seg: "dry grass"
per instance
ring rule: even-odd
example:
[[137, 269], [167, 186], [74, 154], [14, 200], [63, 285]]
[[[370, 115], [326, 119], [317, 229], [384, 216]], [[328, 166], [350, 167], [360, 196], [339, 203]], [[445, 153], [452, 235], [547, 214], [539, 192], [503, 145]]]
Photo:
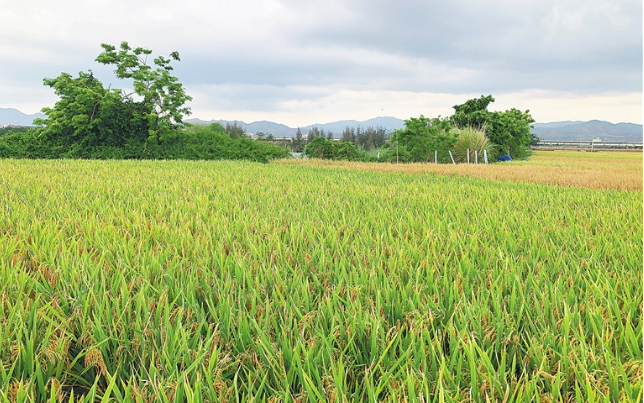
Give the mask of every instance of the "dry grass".
[[643, 191], [642, 153], [622, 153], [618, 152], [586, 153], [571, 151], [537, 151], [529, 161], [516, 161], [489, 165], [459, 164], [392, 164], [318, 160], [282, 160], [278, 163], [296, 165], [334, 167], [373, 171], [416, 173], [436, 173], [446, 175], [454, 174], [479, 177], [487, 179], [589, 188]]

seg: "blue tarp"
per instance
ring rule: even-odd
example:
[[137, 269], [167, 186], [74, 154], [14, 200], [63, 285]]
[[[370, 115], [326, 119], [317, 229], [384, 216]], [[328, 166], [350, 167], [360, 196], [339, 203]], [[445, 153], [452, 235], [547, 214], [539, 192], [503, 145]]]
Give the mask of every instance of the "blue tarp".
[[504, 155], [506, 156], [500, 156], [499, 155], [498, 160], [503, 161], [512, 161], [511, 157], [508, 155]]

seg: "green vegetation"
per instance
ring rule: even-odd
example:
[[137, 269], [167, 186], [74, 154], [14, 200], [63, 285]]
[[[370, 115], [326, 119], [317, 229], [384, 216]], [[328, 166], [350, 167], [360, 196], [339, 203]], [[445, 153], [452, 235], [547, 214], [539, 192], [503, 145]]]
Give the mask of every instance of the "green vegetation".
[[527, 110], [523, 112], [514, 108], [504, 112], [489, 112], [487, 109], [490, 103], [494, 102], [494, 98], [490, 95], [470, 100], [463, 104], [454, 106], [455, 112], [450, 121], [457, 127], [470, 127], [484, 131], [491, 142], [497, 145], [501, 156], [510, 153], [513, 158], [524, 159], [530, 156], [529, 145], [537, 139], [531, 133], [531, 124], [535, 122]]
[[465, 127], [460, 129], [455, 129], [457, 139], [454, 143], [453, 148], [453, 155], [456, 162], [468, 162], [468, 157], [470, 162], [474, 163], [475, 157], [476, 156], [482, 160], [485, 149], [493, 158], [496, 154], [496, 146], [488, 139], [484, 130], [471, 127]]
[[32, 129], [29, 127], [21, 127], [9, 126], [7, 127], [0, 127], [0, 136], [13, 133], [23, 133], [28, 131]]
[[[170, 74], [173, 69], [170, 64], [172, 60], [179, 61], [179, 54], [173, 51], [169, 58], [160, 57], [154, 58], [155, 70], [148, 63], [148, 58], [152, 51], [144, 48], [131, 48], [127, 42], [122, 42], [118, 51], [113, 45], [101, 44], [104, 51], [97, 57], [96, 61], [103, 64], [116, 66], [115, 74], [118, 79], [132, 79], [134, 94], [128, 94], [119, 89], [106, 89], [91, 73], [80, 72], [78, 78], [74, 78], [69, 74], [63, 73], [57, 78], [44, 80], [45, 85], [53, 88], [60, 99], [53, 108], [43, 108], [43, 113], [47, 114], [47, 119], [36, 119], [35, 124], [42, 126], [41, 135], [49, 139], [53, 143], [84, 150], [97, 146], [128, 148], [139, 147], [146, 142], [157, 143], [172, 142], [176, 136], [176, 129], [181, 126], [183, 117], [191, 112], [183, 104], [192, 99], [185, 92], [178, 79]], [[135, 95], [141, 100], [134, 100]]]
[[220, 126], [197, 129], [186, 129], [182, 118], [191, 112], [184, 104], [191, 99], [186, 93], [176, 77], [172, 76], [172, 61], [179, 61], [179, 54], [173, 51], [167, 59], [161, 56], [153, 59], [154, 67], [147, 63], [152, 51], [144, 48], [131, 48], [127, 42], [122, 42], [119, 49], [107, 44], [101, 45], [104, 50], [95, 60], [100, 63], [115, 66], [116, 77], [120, 79], [131, 79], [134, 93], [128, 94], [119, 89], [106, 88], [91, 72], [80, 72], [76, 78], [65, 72], [56, 78], [44, 80], [45, 85], [50, 86], [61, 99], [51, 108], [42, 108], [47, 118], [34, 121], [40, 128], [22, 133], [14, 132], [0, 137], [0, 158], [47, 158], [120, 159], [246, 159], [266, 162], [270, 159], [283, 157], [288, 154], [284, 149], [267, 144], [259, 144], [246, 139], [243, 129], [235, 124], [225, 129]]
[[341, 136], [341, 140], [344, 142], [351, 142], [361, 149], [369, 151], [381, 148], [386, 144], [387, 136], [387, 130], [382, 127], [368, 127], [365, 129], [359, 126], [356, 128], [346, 127]]
[[0, 158], [56, 159], [60, 158], [73, 159], [159, 159], [174, 160], [178, 159], [193, 160], [247, 160], [259, 162], [267, 162], [273, 159], [286, 158], [289, 154], [287, 149], [262, 142], [257, 142], [247, 138], [233, 137], [220, 125], [216, 123], [208, 126], [189, 126], [176, 130], [172, 140], [161, 142], [126, 143], [122, 146], [116, 145], [97, 145], [85, 147], [77, 143], [71, 143], [67, 146], [43, 140], [40, 130], [33, 130], [23, 133], [6, 135], [0, 138]]
[[301, 131], [299, 127], [298, 126], [295, 137], [291, 139], [291, 142], [290, 147], [293, 152], [298, 153], [299, 153], [303, 152], [306, 145], [306, 142]]
[[[488, 152], [490, 161], [495, 161], [499, 155], [507, 155], [510, 151], [513, 159], [527, 159], [531, 154], [529, 147], [536, 139], [530, 132], [530, 124], [534, 122], [528, 111], [522, 112], [514, 108], [504, 112], [488, 112], [487, 107], [495, 99], [491, 95], [469, 100], [462, 105], [454, 105], [455, 114], [446, 118], [427, 118], [422, 115], [418, 118], [413, 117], [405, 121], [405, 128], [393, 131], [389, 137], [383, 128], [354, 129], [348, 128], [342, 133], [341, 142], [358, 146], [358, 151], [349, 158], [343, 153], [336, 157], [331, 144], [323, 146], [321, 141], [314, 146], [317, 150], [304, 153], [318, 158], [333, 159], [349, 159], [361, 161], [386, 162], [398, 161], [403, 162], [432, 162], [451, 163], [450, 151], [459, 155], [457, 162], [467, 162], [466, 151], [470, 142], [473, 154], [475, 145], [481, 156], [484, 149]], [[319, 137], [324, 137], [324, 132], [317, 129], [309, 133], [308, 143]], [[373, 149], [383, 158], [371, 158]], [[468, 138], [457, 141], [462, 133]], [[472, 137], [474, 132], [478, 133], [479, 140]]]
[[316, 158], [340, 160], [359, 160], [361, 155], [361, 154], [353, 143], [347, 142], [336, 142], [332, 140], [328, 140], [323, 137], [314, 137], [312, 141], [308, 143], [304, 151], [305, 155], [311, 158]]
[[0, 233], [0, 400], [12, 402], [62, 401], [74, 393], [74, 401], [154, 402], [321, 401], [414, 401], [459, 402], [607, 401], [634, 402], [642, 401], [642, 191], [609, 191], [489, 181], [465, 177], [356, 171], [342, 169], [242, 162], [168, 161], [46, 161], [0, 160]]
[[328, 140], [323, 137], [316, 137], [304, 148], [304, 155], [310, 158], [368, 162], [396, 162], [396, 149], [391, 147], [384, 147], [380, 149], [376, 149], [366, 150], [360, 146], [356, 146], [353, 142]]
[[438, 153], [438, 163], [445, 163], [450, 161], [449, 152], [457, 138], [455, 133], [448, 119], [435, 118], [430, 119], [421, 115], [420, 118], [411, 118], [405, 121], [405, 129], [399, 130], [395, 130], [392, 134], [390, 141], [390, 149], [398, 147], [398, 157], [401, 162], [425, 162], [434, 161], [436, 150]]

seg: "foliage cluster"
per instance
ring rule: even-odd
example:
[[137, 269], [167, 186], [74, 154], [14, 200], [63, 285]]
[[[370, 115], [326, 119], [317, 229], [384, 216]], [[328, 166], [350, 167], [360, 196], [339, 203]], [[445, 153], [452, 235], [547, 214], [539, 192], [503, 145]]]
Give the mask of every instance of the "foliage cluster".
[[158, 159], [215, 160], [226, 159], [235, 160], [244, 159], [259, 162], [267, 162], [273, 159], [288, 157], [288, 150], [263, 142], [257, 142], [247, 138], [231, 137], [220, 124], [215, 123], [208, 126], [190, 126], [175, 130], [171, 140], [166, 138], [164, 142], [154, 142], [147, 140], [141, 142], [127, 141], [122, 144], [89, 144], [82, 142], [72, 142], [67, 143], [43, 136], [42, 129], [36, 129], [23, 133], [13, 133], [0, 137], [0, 158], [56, 159], [61, 158], [102, 159]]
[[[446, 118], [427, 118], [422, 115], [418, 118], [413, 117], [405, 121], [405, 128], [393, 131], [390, 137], [386, 137], [386, 131], [382, 128], [364, 130], [347, 128], [342, 134], [342, 141], [356, 144], [363, 150], [381, 149], [383, 157], [375, 160], [385, 162], [389, 161], [412, 162], [432, 162], [447, 163], [451, 162], [450, 151], [455, 151], [459, 155], [458, 162], [466, 162], [466, 152], [469, 142], [473, 142], [471, 150], [473, 154], [475, 146], [481, 155], [483, 149], [487, 150], [490, 161], [495, 161], [498, 155], [511, 153], [514, 159], [526, 159], [530, 154], [529, 146], [535, 139], [530, 130], [530, 124], [534, 122], [528, 111], [523, 112], [514, 108], [504, 112], [489, 112], [487, 108], [494, 98], [489, 95], [467, 101], [463, 104], [454, 106], [455, 114]], [[470, 136], [459, 142], [458, 138], [463, 133], [470, 135], [476, 133], [476, 139]], [[361, 159], [368, 160], [369, 153], [365, 153]], [[481, 143], [484, 148], [480, 148]]]
[[356, 145], [352, 142], [346, 141], [339, 141], [329, 140], [322, 137], [317, 137], [307, 144], [304, 150], [304, 155], [310, 158], [370, 162], [396, 162], [395, 148], [387, 147], [368, 151]]
[[102, 44], [103, 52], [95, 60], [102, 64], [115, 66], [115, 74], [118, 79], [132, 79], [134, 93], [126, 93], [119, 89], [106, 89], [100, 81], [93, 76], [92, 72], [80, 72], [76, 79], [66, 72], [54, 79], [44, 79], [44, 84], [52, 88], [60, 98], [53, 108], [43, 108], [46, 118], [36, 119], [34, 123], [41, 126], [40, 135], [47, 138], [56, 146], [78, 150], [84, 150], [95, 147], [124, 148], [140, 147], [146, 142], [162, 144], [174, 141], [176, 134], [176, 129], [181, 127], [183, 116], [191, 112], [184, 104], [192, 98], [187, 95], [178, 79], [170, 74], [173, 69], [170, 64], [172, 60], [179, 61], [178, 52], [172, 52], [168, 58], [160, 57], [154, 58], [155, 69], [148, 63], [148, 57], [153, 51], [142, 48], [131, 48], [127, 42], [122, 42], [118, 50], [112, 45]]
[[468, 157], [470, 162], [475, 163], [475, 158], [478, 158], [478, 161], [483, 161], [484, 155], [484, 151], [487, 151], [489, 160], [495, 159], [497, 154], [496, 149], [496, 145], [491, 142], [488, 138], [485, 131], [485, 126], [481, 129], [477, 129], [471, 126], [467, 126], [459, 129], [453, 129], [457, 138], [452, 148], [455, 162], [460, 163], [468, 162]]
[[[172, 154], [165, 159], [190, 159], [219, 160], [223, 159], [234, 160], [247, 160], [259, 162], [267, 162], [273, 159], [286, 158], [289, 154], [287, 149], [264, 142], [260, 142], [244, 137], [231, 136], [230, 132], [219, 124], [215, 123], [207, 126], [198, 125], [189, 127], [182, 131], [182, 143], [170, 150]], [[158, 150], [163, 152], [163, 146]]]
[[23, 133], [33, 129], [31, 128], [33, 127], [21, 127], [10, 126], [6, 127], [0, 127], [0, 136], [13, 133]]
[[240, 125], [237, 121], [233, 122], [234, 123], [227, 122], [225, 128], [225, 132], [232, 138], [246, 138], [246, 131], [244, 127]]
[[346, 127], [341, 136], [341, 141], [346, 142], [350, 142], [354, 144], [359, 148], [366, 151], [376, 150], [382, 147], [386, 144], [387, 136], [387, 130], [382, 127], [368, 127], [365, 129], [359, 126], [356, 128], [350, 127]]
[[307, 143], [307, 144], [312, 142], [315, 138], [321, 138], [331, 140], [333, 139], [333, 132], [331, 131], [325, 131], [324, 129], [317, 127], [312, 127], [307, 133], [306, 139]]
[[360, 157], [360, 153], [353, 143], [345, 142], [338, 142], [326, 139], [322, 136], [313, 138], [313, 140], [307, 144], [304, 150], [304, 155], [310, 158], [314, 158], [340, 160], [358, 160]]
[[490, 103], [494, 102], [494, 98], [490, 95], [467, 101], [463, 104], [454, 106], [455, 114], [449, 118], [455, 127], [470, 127], [484, 131], [491, 142], [497, 146], [499, 155], [505, 155], [509, 154], [516, 159], [525, 159], [531, 155], [529, 147], [535, 139], [531, 132], [531, 124], [535, 122], [528, 110], [524, 112], [514, 108], [503, 112], [491, 112], [487, 110]]
[[303, 152], [307, 142], [302, 133], [299, 127], [298, 126], [295, 137], [291, 139], [290, 147], [292, 152], [297, 153], [299, 153]]
[[[358, 160], [365, 161], [372, 160], [376, 161], [379, 158], [372, 158], [372, 154], [369, 151], [377, 150], [386, 145], [387, 134], [386, 129], [379, 127], [375, 128], [371, 127], [363, 128], [359, 126], [356, 128], [347, 126], [342, 134], [339, 142], [333, 140], [333, 132], [314, 127], [307, 132], [306, 142], [303, 138], [299, 128], [295, 138], [290, 142], [291, 149], [295, 152], [304, 151], [305, 155], [316, 158], [347, 160]], [[324, 142], [318, 139], [324, 139], [328, 142]], [[387, 151], [383, 149], [383, 154]]]
[[4, 189], [0, 214], [0, 397], [7, 402], [68, 401], [73, 390], [75, 402], [304, 402], [425, 402], [497, 401], [642, 402], [642, 191], [606, 191], [490, 181], [474, 178], [344, 170], [276, 164], [265, 166], [235, 161], [205, 163], [189, 161], [40, 161], [0, 160], [0, 183]]
[[422, 115], [418, 118], [411, 118], [405, 121], [405, 128], [393, 131], [390, 141], [390, 148], [398, 147], [399, 162], [426, 162], [433, 161], [437, 150], [439, 163], [445, 163], [450, 161], [449, 151], [453, 146], [457, 138], [456, 134], [453, 130], [449, 120], [444, 118], [427, 118]]
[[288, 153], [283, 149], [270, 144], [254, 142], [245, 138], [244, 129], [236, 123], [225, 126], [213, 125], [206, 127], [185, 127], [182, 118], [191, 112], [184, 104], [192, 98], [186, 94], [177, 78], [173, 76], [171, 62], [180, 60], [177, 52], [172, 52], [168, 58], [161, 56], [153, 59], [153, 67], [147, 59], [153, 51], [142, 48], [132, 48], [124, 41], [118, 49], [110, 45], [102, 44], [103, 52], [95, 60], [100, 63], [114, 66], [117, 79], [132, 79], [134, 92], [128, 94], [119, 89], [106, 88], [91, 72], [80, 72], [77, 78], [65, 72], [53, 79], [45, 79], [44, 84], [52, 88], [60, 98], [53, 108], [43, 108], [46, 118], [36, 119], [37, 129], [23, 133], [14, 132], [0, 137], [0, 158], [68, 158], [101, 159], [245, 159], [266, 162], [271, 159], [285, 157]]

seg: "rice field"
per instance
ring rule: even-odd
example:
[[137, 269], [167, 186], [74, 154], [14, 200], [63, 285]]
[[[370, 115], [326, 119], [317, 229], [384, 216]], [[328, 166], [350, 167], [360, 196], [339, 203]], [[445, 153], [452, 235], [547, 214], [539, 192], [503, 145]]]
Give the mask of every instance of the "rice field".
[[457, 175], [478, 177], [487, 179], [531, 183], [601, 189], [634, 190], [643, 191], [643, 152], [601, 152], [553, 151], [535, 151], [533, 156], [527, 161], [514, 161], [488, 165], [478, 164], [416, 164], [391, 164], [338, 161], [293, 159], [280, 161], [280, 163], [292, 165], [307, 165], [355, 169], [372, 171], [416, 173], [424, 174], [431, 173], [446, 175]]
[[377, 402], [642, 402], [642, 305], [643, 229], [642, 191], [553, 186], [430, 173], [383, 172], [289, 163], [145, 161], [48, 161], [0, 160], [0, 400], [4, 402]]

